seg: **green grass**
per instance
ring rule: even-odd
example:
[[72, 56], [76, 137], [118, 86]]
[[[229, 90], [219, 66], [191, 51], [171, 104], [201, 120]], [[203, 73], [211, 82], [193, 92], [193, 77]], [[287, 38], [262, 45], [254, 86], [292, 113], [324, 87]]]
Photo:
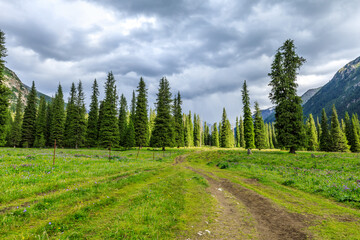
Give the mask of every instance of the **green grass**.
[[138, 156], [137, 150], [123, 151], [113, 151], [110, 161], [106, 150], [72, 150], [58, 149], [54, 167], [52, 163], [52, 149], [11, 149], [1, 148], [0, 153], [0, 188], [4, 189], [0, 194], [0, 233], [1, 239], [140, 239], [165, 239], [174, 238], [179, 235], [185, 236], [192, 233], [188, 226], [204, 220], [210, 221], [213, 199], [206, 192], [207, 182], [196, 174], [188, 170], [172, 164], [175, 157], [184, 153], [184, 150], [173, 149], [164, 153], [157, 151], [141, 150]]
[[[53, 166], [53, 149], [24, 149], [0, 148], [0, 218], [0, 239], [186, 239], [197, 235], [197, 230], [205, 228], [206, 224], [215, 222], [217, 201], [207, 191], [208, 183], [204, 178], [184, 167], [188, 165], [209, 172], [220, 178], [226, 178], [266, 197], [278, 205], [288, 210], [306, 216], [310, 231], [315, 239], [360, 239], [359, 227], [360, 171], [359, 155], [349, 153], [314, 153], [319, 156], [312, 157], [311, 153], [303, 152], [293, 155], [280, 151], [254, 151], [253, 155], [247, 155], [245, 151], [231, 149], [227, 150], [205, 148], [187, 149], [171, 149], [165, 152], [143, 149], [138, 154], [138, 150], [114, 151], [110, 160], [108, 151], [96, 149], [81, 149], [77, 150], [57, 149], [55, 165]], [[173, 165], [175, 157], [184, 154], [188, 155], [186, 163]], [[245, 179], [257, 179], [250, 182]]]
[[[358, 154], [327, 153], [325, 157], [323, 153], [314, 153], [322, 157], [312, 157], [310, 152], [301, 152], [295, 155], [279, 151], [254, 151], [254, 155], [249, 155], [244, 151], [206, 151], [190, 155], [187, 159], [190, 165], [212, 173], [219, 177], [228, 179], [233, 182], [252, 190], [270, 199], [275, 203], [285, 208], [289, 211], [305, 215], [314, 239], [360, 239], [359, 226], [360, 214], [358, 200], [360, 195], [357, 186], [360, 173]], [[257, 179], [250, 182], [245, 179]], [[347, 185], [349, 189], [342, 187]]]

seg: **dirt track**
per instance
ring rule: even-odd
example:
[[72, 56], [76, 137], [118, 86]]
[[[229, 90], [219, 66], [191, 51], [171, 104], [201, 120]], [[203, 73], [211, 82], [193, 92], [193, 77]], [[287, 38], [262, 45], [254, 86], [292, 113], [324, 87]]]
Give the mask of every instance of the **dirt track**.
[[[229, 180], [210, 177], [211, 173], [206, 173], [190, 167], [186, 167], [203, 176], [210, 183], [210, 193], [215, 196], [220, 205], [221, 213], [217, 220], [215, 229], [213, 229], [211, 234], [195, 237], [198, 239], [250, 239], [257, 238], [267, 240], [283, 239], [290, 240], [311, 239], [311, 237], [306, 231], [306, 226], [303, 216], [298, 214], [290, 213], [276, 205], [266, 198], [253, 191], [234, 183], [230, 182]], [[240, 204], [244, 206], [246, 210], [251, 216], [246, 217], [236, 206], [236, 200]], [[255, 236], [251, 232], [251, 225], [247, 220], [249, 217], [254, 219], [256, 231]], [[234, 201], [230, 200], [232, 196]], [[178, 163], [183, 161], [182, 158]], [[227, 193], [230, 197], [226, 196]]]

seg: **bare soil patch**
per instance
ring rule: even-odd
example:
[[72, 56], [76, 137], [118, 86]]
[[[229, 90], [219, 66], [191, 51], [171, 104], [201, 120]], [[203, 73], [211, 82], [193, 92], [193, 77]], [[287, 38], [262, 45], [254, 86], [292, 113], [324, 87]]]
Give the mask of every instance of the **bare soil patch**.
[[[272, 239], [291, 239], [296, 240], [307, 239], [311, 239], [310, 235], [306, 230], [308, 225], [304, 222], [305, 217], [299, 214], [291, 213], [276, 205], [266, 198], [253, 191], [242, 186], [231, 182], [227, 179], [218, 179], [209, 177], [207, 173], [188, 167], [190, 169], [206, 178], [211, 186], [209, 191], [213, 188], [218, 189], [222, 189], [228, 192], [232, 195], [245, 206], [247, 210], [255, 220], [259, 239]], [[236, 231], [244, 220], [235, 214], [230, 205], [218, 194], [216, 196], [222, 206], [224, 206], [224, 211], [227, 219], [232, 219], [233, 224], [226, 226], [229, 222], [223, 222], [224, 226], [222, 227], [229, 227], [229, 231], [238, 234]], [[243, 236], [235, 235], [231, 238], [218, 238], [213, 235], [214, 239], [244, 239]]]

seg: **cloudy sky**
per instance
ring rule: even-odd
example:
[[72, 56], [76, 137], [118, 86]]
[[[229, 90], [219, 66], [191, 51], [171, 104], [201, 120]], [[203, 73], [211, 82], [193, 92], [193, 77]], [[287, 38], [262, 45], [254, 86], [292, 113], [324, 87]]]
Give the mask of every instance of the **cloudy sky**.
[[6, 46], [8, 50], [7, 66], [15, 72], [25, 84], [30, 85], [34, 80], [38, 90], [52, 96], [60, 82], [64, 89], [66, 100], [71, 83], [79, 80], [83, 82], [88, 103], [91, 93], [91, 85], [95, 78], [100, 82], [102, 92], [107, 73], [112, 70], [116, 78], [119, 94], [124, 93], [129, 103], [132, 90], [136, 89], [141, 75], [145, 79], [149, 92], [149, 106], [154, 108], [159, 79], [164, 76], [168, 78], [173, 93], [180, 91], [183, 98], [183, 110], [198, 113], [204, 121], [213, 122], [221, 120], [222, 108], [225, 107], [232, 123], [242, 113], [241, 88], [244, 80], [248, 81], [251, 102], [258, 101], [263, 109], [271, 106], [268, 96], [269, 91], [267, 74], [276, 51], [286, 39], [294, 39], [298, 54], [308, 60], [300, 70], [298, 94], [302, 94], [308, 89], [321, 86], [328, 82], [339, 68], [360, 55], [360, 0], [294, 0], [290, 1], [262, 0], [213, 0], [209, 1], [197, 0], [93, 0], [0, 0], [0, 29], [6, 33]]

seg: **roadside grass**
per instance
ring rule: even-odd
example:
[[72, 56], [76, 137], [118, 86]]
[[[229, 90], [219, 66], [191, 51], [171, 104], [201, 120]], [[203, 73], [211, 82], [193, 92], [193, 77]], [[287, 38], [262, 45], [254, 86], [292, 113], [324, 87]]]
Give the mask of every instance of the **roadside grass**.
[[0, 197], [0, 233], [1, 239], [109, 239], [117, 238], [124, 239], [169, 239], [193, 234], [191, 226], [196, 226], [200, 222], [211, 221], [214, 201], [206, 191], [207, 183], [202, 177], [186, 169], [173, 165], [174, 157], [193, 150], [173, 149], [167, 152], [147, 150], [113, 151], [109, 161], [108, 151], [81, 149], [77, 150], [59, 149], [56, 158], [55, 166], [52, 166], [52, 149], [14, 149], [0, 148], [0, 184], [2, 191]]
[[[301, 152], [295, 155], [280, 151], [254, 151], [254, 154], [249, 156], [245, 151], [233, 150], [223, 151], [208, 151], [190, 154], [187, 159], [188, 163], [192, 166], [214, 174], [219, 177], [228, 179], [260, 194], [270, 199], [275, 203], [285, 208], [289, 211], [303, 214], [310, 225], [309, 229], [316, 239], [360, 239], [359, 225], [360, 214], [358, 200], [360, 195], [357, 186], [360, 176], [358, 154], [326, 153], [321, 153], [320, 157], [311, 154], [320, 155], [316, 153]], [[345, 185], [350, 189], [343, 189]]]

